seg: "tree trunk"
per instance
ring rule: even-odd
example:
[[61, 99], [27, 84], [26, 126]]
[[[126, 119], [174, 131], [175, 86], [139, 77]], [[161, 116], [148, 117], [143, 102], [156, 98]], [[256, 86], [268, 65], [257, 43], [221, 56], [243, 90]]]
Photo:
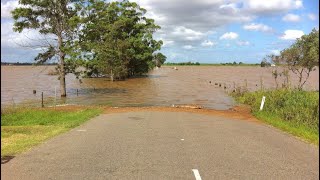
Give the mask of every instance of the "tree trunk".
[[65, 64], [64, 60], [65, 56], [65, 53], [61, 51], [62, 47], [62, 36], [60, 35], [58, 35], [58, 39], [59, 55], [60, 71], [60, 89], [61, 97], [66, 97], [66, 91], [65, 74]]
[[61, 69], [60, 74], [60, 87], [61, 97], [66, 97], [66, 88], [65, 77], [64, 62], [64, 56], [60, 56], [60, 65]]

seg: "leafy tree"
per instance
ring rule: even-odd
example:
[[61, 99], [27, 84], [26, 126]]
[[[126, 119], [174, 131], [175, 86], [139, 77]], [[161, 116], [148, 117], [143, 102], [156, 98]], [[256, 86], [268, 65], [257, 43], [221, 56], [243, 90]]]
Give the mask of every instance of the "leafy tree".
[[267, 61], [269, 60], [267, 58], [263, 58], [263, 59], [260, 64], [261, 67], [266, 67], [271, 66], [271, 63]]
[[298, 89], [301, 90], [308, 79], [310, 75], [310, 72], [314, 71], [316, 66], [319, 66], [319, 31], [315, 29], [313, 29], [311, 33], [307, 35], [304, 35], [300, 38], [292, 45], [288, 48], [282, 51], [280, 56], [281, 57], [276, 60], [278, 63], [285, 64], [291, 72], [292, 72], [298, 76], [299, 80]]
[[166, 56], [161, 53], [157, 53], [155, 54], [154, 54], [153, 58], [155, 62], [155, 66], [160, 67], [161, 67], [162, 63], [163, 65], [166, 60]]
[[11, 12], [14, 20], [13, 30], [20, 33], [25, 29], [37, 29], [41, 34], [54, 36], [56, 38], [52, 41], [47, 40], [46, 52], [40, 53], [34, 58], [37, 63], [43, 63], [56, 57], [58, 57], [59, 61], [58, 67], [60, 83], [60, 87], [61, 97], [66, 96], [66, 90], [65, 75], [70, 72], [73, 72], [75, 68], [74, 64], [68, 67], [67, 63], [72, 61], [76, 56], [74, 49], [75, 45], [76, 31], [79, 26], [79, 17], [77, 14], [79, 5], [71, 6], [72, 0], [20, 0], [19, 4], [24, 6], [16, 8]]
[[83, 22], [84, 24], [80, 40], [82, 49], [93, 54], [91, 58], [86, 59], [86, 63], [92, 64], [93, 61], [94, 66], [86, 65], [88, 69], [87, 72], [94, 72], [101, 74], [108, 75], [111, 80], [116, 79], [123, 79], [132, 76], [146, 73], [155, 66], [153, 53], [161, 48], [162, 41], [157, 41], [153, 39], [152, 34], [161, 27], [154, 24], [154, 20], [144, 17], [146, 10], [142, 8], [136, 3], [125, 0], [118, 2], [105, 3], [103, 0], [91, 0], [83, 10], [81, 14], [84, 14]]

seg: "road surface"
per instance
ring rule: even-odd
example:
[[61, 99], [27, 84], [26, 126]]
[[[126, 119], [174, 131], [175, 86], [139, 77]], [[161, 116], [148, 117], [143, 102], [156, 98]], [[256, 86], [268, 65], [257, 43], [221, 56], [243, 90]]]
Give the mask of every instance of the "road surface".
[[184, 112], [162, 112], [145, 111], [141, 112], [131, 112], [108, 114], [103, 114], [68, 132], [51, 139], [27, 152], [19, 155], [1, 166], [1, 176], [4, 180], [17, 179], [35, 180], [52, 179], [66, 179], [70, 180], [89, 179], [95, 180], [116, 179], [178, 179], [189, 180], [231, 179], [319, 179], [319, 147], [303, 142], [292, 136], [264, 124], [216, 116]]

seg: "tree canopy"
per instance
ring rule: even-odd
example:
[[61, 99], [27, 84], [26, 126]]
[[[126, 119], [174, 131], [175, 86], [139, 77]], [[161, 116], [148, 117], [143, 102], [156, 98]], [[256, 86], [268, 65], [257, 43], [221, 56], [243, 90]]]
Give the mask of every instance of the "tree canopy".
[[298, 76], [299, 80], [298, 89], [302, 90], [303, 86], [307, 81], [309, 77], [311, 71], [315, 70], [315, 66], [319, 66], [319, 30], [313, 29], [310, 33], [301, 37], [297, 39], [295, 43], [290, 46], [290, 47], [285, 49], [281, 52], [280, 56], [275, 56], [271, 59], [277, 64], [282, 64], [286, 66], [289, 70]]
[[44, 63], [57, 57], [59, 61], [57, 67], [59, 74], [61, 96], [66, 96], [65, 74], [72, 73], [78, 77], [83, 72], [76, 69], [81, 66], [85, 68], [85, 74], [91, 77], [108, 76], [112, 79], [122, 79], [136, 75], [144, 74], [156, 66], [160, 67], [165, 62], [166, 57], [159, 52], [163, 43], [164, 42], [153, 39], [153, 33], [160, 28], [152, 19], [144, 17], [146, 10], [140, 7], [137, 3], [126, 0], [119, 2], [106, 2], [101, 0], [19, 0], [21, 7], [15, 8], [12, 12], [14, 23], [13, 30], [20, 33], [25, 29], [33, 29], [38, 30], [40, 34], [48, 35], [54, 38], [46, 39], [42, 47], [46, 50], [38, 54], [35, 58], [36, 63]]
[[78, 6], [72, 6], [73, 1], [69, 0], [54, 0], [56, 1], [48, 0], [20, 0], [19, 3], [22, 7], [15, 8], [11, 13], [14, 20], [13, 30], [20, 33], [25, 29], [36, 29], [41, 34], [53, 36], [51, 39], [46, 39], [45, 43], [41, 45], [46, 51], [38, 54], [35, 58], [36, 63], [44, 63], [58, 56], [59, 62], [57, 68], [58, 72], [59, 70], [60, 87], [61, 96], [66, 96], [65, 74], [72, 71], [66, 65], [66, 61], [69, 61], [66, 56], [72, 57], [74, 53], [74, 43], [77, 36], [76, 32], [80, 25], [80, 18], [78, 15]]
[[140, 7], [137, 3], [126, 0], [119, 2], [106, 3], [100, 0], [92, 0], [82, 11], [83, 17], [83, 26], [82, 33], [80, 37], [80, 42], [82, 49], [90, 55], [86, 57], [84, 64], [86, 68], [86, 74], [89, 76], [107, 75], [112, 79], [122, 79], [136, 75], [146, 73], [157, 65], [160, 66], [165, 60], [165, 56], [157, 51], [161, 49], [162, 41], [157, 41], [153, 39], [153, 33], [161, 26], [155, 25], [154, 20], [145, 17], [146, 10]]

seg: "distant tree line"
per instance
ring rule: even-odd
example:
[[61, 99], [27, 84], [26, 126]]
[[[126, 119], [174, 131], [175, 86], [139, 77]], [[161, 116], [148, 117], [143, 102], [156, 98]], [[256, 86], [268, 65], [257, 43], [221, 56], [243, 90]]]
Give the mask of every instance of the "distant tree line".
[[168, 62], [164, 64], [166, 65], [200, 65], [200, 63], [199, 62], [195, 62], [195, 63], [188, 61], [190, 62], [184, 62], [174, 63]]
[[241, 65], [245, 63], [240, 62], [238, 63], [234, 61], [233, 63], [229, 62], [225, 63], [219, 63], [222, 65]]
[[222, 65], [233, 66], [241, 65], [239, 66], [244, 65], [252, 65], [256, 66], [257, 65], [261, 65], [259, 63], [251, 64], [249, 64], [241, 62], [237, 63], [235, 60], [234, 62], [230, 63], [232, 62], [223, 63], [219, 63]]

